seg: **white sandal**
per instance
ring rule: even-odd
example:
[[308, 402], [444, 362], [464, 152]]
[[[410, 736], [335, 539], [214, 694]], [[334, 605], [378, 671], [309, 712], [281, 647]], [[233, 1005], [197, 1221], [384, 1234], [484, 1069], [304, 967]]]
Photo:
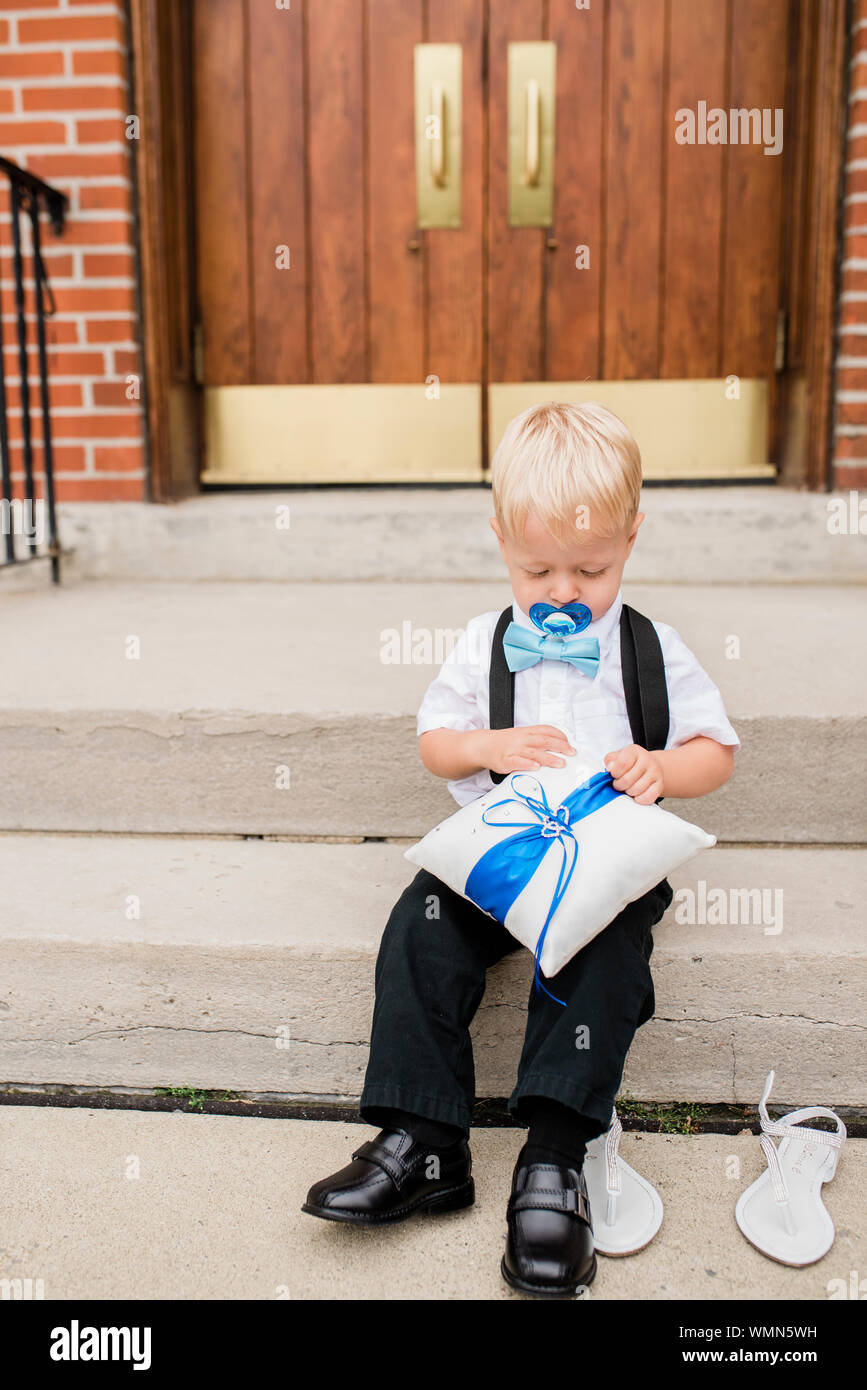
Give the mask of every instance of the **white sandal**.
[[[821, 1199], [821, 1186], [834, 1177], [847, 1130], [841, 1119], [828, 1107], [816, 1106], [795, 1110], [775, 1121], [769, 1119], [766, 1104], [774, 1079], [773, 1069], [767, 1078], [759, 1109], [762, 1133], [760, 1141], [769, 1167], [739, 1198], [735, 1211], [737, 1224], [748, 1240], [764, 1254], [783, 1264], [798, 1267], [815, 1263], [831, 1249], [835, 1234], [833, 1222]], [[798, 1121], [820, 1117], [832, 1118], [836, 1123], [836, 1133], [798, 1125]], [[769, 1136], [781, 1138], [778, 1148]]]
[[622, 1128], [615, 1108], [610, 1129], [587, 1144], [584, 1166], [596, 1251], [604, 1255], [617, 1257], [635, 1253], [645, 1247], [659, 1231], [663, 1217], [663, 1205], [659, 1193], [620, 1156], [618, 1151]]

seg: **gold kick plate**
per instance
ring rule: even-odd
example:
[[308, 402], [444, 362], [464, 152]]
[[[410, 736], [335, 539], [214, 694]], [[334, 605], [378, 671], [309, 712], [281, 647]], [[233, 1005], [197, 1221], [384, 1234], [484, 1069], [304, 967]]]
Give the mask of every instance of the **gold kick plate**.
[[601, 403], [620, 417], [640, 442], [644, 479], [664, 481], [702, 481], [775, 478], [777, 469], [769, 462], [769, 382], [764, 379], [740, 379], [737, 403], [728, 398], [726, 379], [690, 379], [493, 383], [489, 385], [488, 409], [490, 452], [494, 453], [508, 422], [531, 405], [544, 401]]
[[535, 41], [508, 44], [508, 177], [510, 226], [551, 226], [553, 219], [553, 193], [556, 78], [556, 42]]
[[460, 44], [419, 44], [414, 47], [417, 222], [419, 228], [458, 228], [461, 224], [461, 113], [462, 48]]
[[441, 384], [434, 399], [423, 382], [404, 384], [349, 384], [257, 385], [206, 387], [204, 393], [206, 464], [201, 481], [211, 483], [327, 483], [482, 482], [481, 441], [482, 387], [474, 383]]

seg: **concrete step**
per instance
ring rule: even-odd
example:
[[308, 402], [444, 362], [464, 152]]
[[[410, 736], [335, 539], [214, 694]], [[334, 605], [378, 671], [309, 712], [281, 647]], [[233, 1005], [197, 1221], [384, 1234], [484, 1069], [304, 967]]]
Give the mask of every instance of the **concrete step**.
[[[163, 580], [407, 581], [501, 580], [503, 567], [488, 521], [492, 511], [489, 486], [463, 488], [335, 488], [208, 494], [164, 507], [146, 503], [64, 503], [57, 509], [63, 545], [75, 551], [64, 563], [68, 577]], [[646, 516], [629, 566], [633, 582], [730, 583], [846, 583], [867, 581], [867, 554], [858, 534], [857, 495], [804, 493], [773, 486], [649, 487], [642, 496]]]
[[[187, 838], [8, 834], [0, 836], [0, 880], [4, 885], [4, 911], [0, 933], [0, 1077], [9, 1083], [147, 1087], [184, 1086], [342, 1100], [360, 1095], [366, 1065], [377, 945], [392, 905], [414, 873], [398, 844], [341, 845]], [[637, 1099], [756, 1104], [769, 1069], [776, 1069], [775, 1102], [867, 1105], [867, 1030], [864, 1026], [867, 962], [862, 905], [867, 895], [867, 850], [717, 848], [703, 853], [670, 878], [674, 889], [724, 888], [728, 923], [679, 923], [674, 904], [655, 931], [656, 1016], [635, 1037], [622, 1087]], [[524, 950], [494, 967], [474, 1028], [478, 1097], [508, 1097], [514, 1085], [532, 976], [532, 956]], [[735, 907], [732, 890], [767, 889], [765, 918]]]
[[[470, 1209], [438, 1216], [421, 1215], [398, 1227], [369, 1232], [311, 1218], [299, 1210], [311, 1184], [348, 1163], [351, 1152], [376, 1132], [366, 1125], [183, 1114], [17, 1106], [0, 1108], [4, 1158], [4, 1237], [0, 1278], [41, 1279], [44, 1299], [449, 1300], [523, 1299], [507, 1287], [499, 1272], [512, 1170], [526, 1132], [519, 1129], [473, 1129], [471, 1136], [476, 1202]], [[737, 1196], [764, 1170], [765, 1160], [755, 1136], [623, 1134], [622, 1157], [657, 1187], [664, 1205], [663, 1227], [648, 1248], [628, 1259], [601, 1259], [588, 1300], [812, 1300], [845, 1297], [867, 1265], [867, 1232], [863, 1180], [867, 1139], [847, 1139], [833, 1182], [823, 1188], [823, 1199], [835, 1224], [836, 1242], [823, 1261], [801, 1270], [771, 1262], [745, 1240], [733, 1219]], [[131, 1153], [139, 1158], [138, 1180], [122, 1181]]]
[[[429, 775], [418, 758], [414, 723], [419, 702], [461, 625], [480, 611], [505, 607], [510, 595], [506, 584], [281, 584], [80, 582], [59, 590], [8, 594], [0, 607], [0, 762], [15, 773], [0, 779], [0, 829], [418, 837], [456, 808], [444, 782]], [[867, 764], [867, 723], [863, 703], [867, 658], [858, 637], [863, 625], [863, 589], [856, 587], [627, 586], [627, 601], [676, 627], [721, 688], [743, 745], [733, 780], [712, 796], [676, 807], [724, 841], [867, 842], [867, 792], [855, 770]], [[427, 651], [406, 643], [399, 663], [383, 664], [384, 633], [426, 635]], [[726, 659], [733, 637], [739, 642], [739, 659]], [[134, 639], [140, 655], [128, 660]]]

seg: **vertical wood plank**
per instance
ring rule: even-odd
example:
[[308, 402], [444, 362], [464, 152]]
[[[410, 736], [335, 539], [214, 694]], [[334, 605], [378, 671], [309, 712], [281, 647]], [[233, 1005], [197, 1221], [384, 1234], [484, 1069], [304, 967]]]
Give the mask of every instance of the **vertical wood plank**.
[[364, 209], [363, 6], [356, 0], [317, 0], [307, 7], [309, 119], [308, 143], [309, 263], [313, 381], [327, 384], [369, 381], [367, 358], [366, 278]]
[[544, 38], [542, 0], [495, 0], [490, 9], [489, 42], [489, 183], [488, 298], [487, 324], [489, 373], [492, 383], [542, 379], [543, 369], [543, 293], [546, 229], [509, 227], [508, 218], [507, 44]]
[[169, 289], [166, 296], [168, 347], [168, 365], [172, 381], [192, 386], [193, 368], [190, 349], [195, 309], [194, 277], [195, 245], [193, 233], [193, 204], [190, 195], [193, 166], [190, 122], [192, 86], [188, 78], [191, 60], [191, 4], [183, 0], [168, 11], [158, 7], [154, 14], [159, 53], [148, 57], [157, 70], [149, 76], [158, 80], [160, 109], [158, 156], [160, 160], [159, 176], [166, 194], [162, 207], [165, 242], [161, 252], [168, 262], [162, 267]]
[[808, 219], [801, 215], [810, 198], [810, 144], [812, 133], [812, 91], [813, 71], [821, 27], [820, 9], [807, 0], [793, 0], [789, 37], [790, 66], [786, 108], [786, 121], [783, 179], [783, 218], [786, 229], [785, 253], [781, 260], [780, 296], [788, 311], [787, 350], [787, 369], [803, 367], [808, 349], [806, 338], [806, 317], [811, 289], [805, 267], [807, 258], [810, 229]]
[[817, 491], [835, 482], [838, 487], [845, 479], [834, 469], [832, 428], [834, 405], [835, 320], [837, 306], [838, 196], [846, 160], [847, 86], [847, 38], [850, 15], [845, 0], [823, 0], [815, 17], [814, 65], [814, 99], [809, 121], [809, 186], [815, 189], [805, 250], [808, 307], [805, 311], [805, 395], [807, 403], [803, 432], [789, 424], [797, 443], [802, 439], [804, 472], [799, 480]]
[[603, 374], [606, 379], [649, 379], [658, 375], [662, 166], [662, 93], [664, 41], [664, 0], [610, 0], [609, 19], [605, 240], [605, 285]]
[[198, 295], [204, 330], [204, 372], [207, 385], [245, 384], [251, 380], [246, 140], [244, 0], [196, 0], [193, 12], [193, 37], [196, 69], [194, 124], [198, 253]]
[[428, 0], [426, 42], [459, 42], [462, 46], [462, 158], [461, 225], [459, 229], [429, 229], [423, 232], [427, 302], [427, 345], [425, 374], [436, 374], [444, 382], [479, 383], [483, 378], [483, 288], [484, 120], [482, 83], [484, 0]]
[[191, 353], [192, 327], [197, 306], [194, 229], [195, 207], [193, 154], [192, 11], [190, 0], [182, 0], [168, 11], [151, 0], [132, 0], [130, 7], [130, 42], [134, 54], [131, 110], [138, 113], [150, 138], [136, 142], [144, 365], [148, 387], [146, 395], [153, 500], [162, 502], [194, 495], [199, 491], [200, 397], [194, 381]]
[[[723, 374], [735, 373], [745, 377], [773, 376], [781, 239], [782, 154], [765, 155], [761, 144], [731, 144], [727, 148], [725, 242], [723, 257]], [[788, 0], [732, 0], [731, 79], [727, 109], [774, 109], [785, 107]]]
[[700, 100], [709, 108], [725, 106], [726, 4], [696, 4], [694, 0], [670, 0], [668, 83], [665, 99], [664, 136], [666, 153], [664, 254], [664, 287], [659, 375], [664, 378], [713, 378], [720, 372], [720, 265], [724, 168], [724, 145], [681, 144], [675, 139], [677, 110], [688, 109], [696, 114]]
[[[549, 0], [549, 38], [557, 43], [557, 107], [555, 141], [554, 225], [551, 236], [558, 244], [546, 257], [546, 351], [542, 375], [545, 380], [598, 379], [601, 369], [599, 320], [602, 254], [602, 129], [604, 6], [597, 5], [588, 10], [577, 10], [573, 0]], [[589, 267], [577, 268], [577, 247], [588, 247]]]
[[367, 205], [368, 209], [370, 381], [377, 382], [422, 382], [424, 373], [423, 257], [407, 248], [410, 240], [420, 240], [416, 222], [414, 119], [414, 45], [423, 41], [422, 0], [368, 0], [367, 51], [369, 55], [366, 101], [368, 116], [369, 144]]
[[[307, 259], [305, 233], [303, 48], [303, 0], [296, 0], [289, 11], [251, 1], [248, 11], [251, 198], [250, 241], [252, 296], [251, 334], [252, 382], [259, 384], [299, 383], [308, 381], [306, 291]], [[289, 268], [277, 266], [277, 246], [288, 246]]]

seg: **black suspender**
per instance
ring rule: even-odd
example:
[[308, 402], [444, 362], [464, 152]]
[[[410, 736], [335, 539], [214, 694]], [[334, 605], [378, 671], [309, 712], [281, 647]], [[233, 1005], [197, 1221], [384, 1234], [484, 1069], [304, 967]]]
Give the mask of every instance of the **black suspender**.
[[[623, 603], [620, 622], [621, 659], [624, 691], [633, 742], [652, 751], [665, 748], [669, 730], [669, 708], [663, 656], [657, 633], [651, 621], [636, 610]], [[489, 682], [490, 729], [514, 727], [514, 673], [508, 669], [503, 648], [503, 636], [513, 616], [510, 605], [498, 618], [493, 640]], [[490, 773], [494, 784], [501, 782], [506, 774]]]
[[621, 611], [620, 630], [622, 675], [628, 715], [634, 742], [649, 750], [664, 750], [669, 732], [669, 708], [664, 663], [658, 636], [651, 621], [636, 610], [624, 604]]
[[[494, 729], [510, 728], [514, 726], [514, 672], [509, 670], [503, 649], [503, 637], [513, 615], [511, 605], [501, 613], [495, 629], [492, 648], [489, 683], [489, 728]], [[492, 778], [496, 783], [502, 781], [505, 774], [490, 773]]]

